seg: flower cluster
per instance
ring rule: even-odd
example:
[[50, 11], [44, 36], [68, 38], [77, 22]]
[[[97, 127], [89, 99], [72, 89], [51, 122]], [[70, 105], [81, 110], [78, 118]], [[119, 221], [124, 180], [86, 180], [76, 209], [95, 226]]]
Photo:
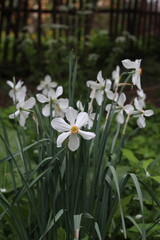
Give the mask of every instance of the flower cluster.
[[[83, 137], [84, 139], [89, 140], [95, 137], [95, 134], [91, 132], [80, 129], [83, 127], [90, 129], [92, 127], [95, 114], [90, 112], [90, 114], [84, 112], [84, 108], [81, 102], [77, 102], [77, 110], [76, 110], [69, 106], [69, 100], [66, 98], [59, 98], [63, 93], [63, 86], [57, 86], [57, 82], [52, 82], [51, 76], [47, 75], [37, 88], [38, 91], [41, 91], [41, 93], [36, 94], [37, 101], [43, 104], [42, 109], [42, 113], [45, 118], [50, 116], [54, 119], [51, 122], [51, 126], [56, 130], [61, 133], [57, 139], [57, 147], [61, 147], [63, 142], [67, 139], [68, 147], [71, 151], [77, 150], [80, 144], [79, 136]], [[6, 82], [13, 88], [9, 94], [13, 99], [16, 104], [16, 111], [8, 117], [11, 119], [18, 117], [19, 122], [20, 126], [24, 127], [26, 120], [31, 112], [33, 112], [32, 108], [33, 108], [36, 102], [34, 96], [26, 100], [26, 91], [27, 91], [26, 87], [22, 87], [23, 82], [19, 81], [16, 85], [10, 81]], [[66, 118], [67, 122], [63, 119]], [[80, 110], [80, 112], [77, 111]]]
[[[91, 88], [91, 92], [90, 96], [91, 100], [91, 104], [90, 108], [92, 108], [92, 104], [94, 99], [96, 99], [98, 105], [101, 105], [105, 96], [107, 100], [112, 100], [112, 103], [108, 103], [105, 108], [107, 112], [107, 117], [110, 111], [114, 109], [114, 113], [117, 113], [116, 119], [119, 124], [123, 124], [125, 120], [124, 114], [137, 118], [137, 124], [139, 128], [143, 128], [146, 126], [145, 117], [148, 117], [154, 114], [152, 110], [145, 110], [145, 103], [146, 95], [143, 91], [141, 87], [141, 79], [142, 69], [140, 68], [141, 60], [142, 59], [138, 59], [134, 61], [128, 60], [130, 59], [126, 59], [122, 61], [122, 65], [127, 69], [131, 70], [131, 72], [128, 72], [128, 82], [131, 77], [132, 83], [122, 82], [123, 79], [121, 74], [120, 76], [120, 67], [116, 65], [116, 69], [112, 73], [112, 79], [104, 79], [102, 76], [102, 72], [100, 71], [97, 76], [97, 81], [87, 81], [87, 86]], [[125, 93], [121, 91], [118, 92], [119, 88], [126, 85], [130, 85], [133, 84], [137, 89], [137, 96], [133, 99], [132, 99], [130, 104], [125, 104], [127, 99]]]
[[[112, 79], [104, 79], [100, 70], [97, 76], [97, 81], [87, 81], [87, 86], [91, 89], [89, 105], [85, 106], [79, 99], [76, 104], [77, 110], [70, 106], [68, 98], [61, 98], [63, 91], [63, 87], [57, 85], [57, 83], [52, 81], [51, 76], [47, 75], [37, 88], [37, 90], [42, 92], [36, 94], [37, 101], [42, 104], [42, 116], [52, 118], [51, 123], [52, 128], [60, 133], [57, 139], [57, 147], [61, 147], [63, 142], [66, 141], [68, 148], [72, 151], [76, 151], [80, 144], [80, 136], [86, 140], [92, 140], [96, 134], [87, 130], [92, 129], [95, 118], [98, 114], [94, 113], [93, 110], [95, 106], [94, 101], [100, 106], [107, 101], [109, 101], [105, 107], [106, 113], [107, 111], [106, 121], [108, 120], [108, 116], [111, 112], [116, 113], [116, 121], [120, 124], [126, 123], [126, 118], [128, 124], [128, 118], [132, 116], [137, 118], [137, 124], [139, 128], [144, 128], [146, 124], [144, 118], [153, 115], [153, 110], [145, 110], [145, 102], [146, 96], [141, 87], [141, 81], [140, 76], [142, 72], [140, 66], [141, 60], [131, 61], [127, 59], [122, 61], [124, 67], [130, 70], [127, 74], [126, 72], [127, 78], [124, 82], [123, 74], [120, 75], [120, 67], [116, 65], [116, 69], [112, 73]], [[8, 116], [12, 119], [18, 116], [19, 124], [24, 128], [26, 120], [31, 112], [33, 112], [32, 108], [37, 103], [34, 97], [27, 98], [27, 90], [22, 81], [21, 80], [16, 84], [15, 82], [7, 81], [7, 84], [12, 88], [9, 93], [9, 95], [13, 100], [16, 105], [16, 112]], [[127, 85], [136, 86], [137, 90], [137, 96], [128, 103], [126, 105], [127, 99], [126, 95], [123, 91], [123, 88]], [[131, 78], [131, 83], [128, 82]]]

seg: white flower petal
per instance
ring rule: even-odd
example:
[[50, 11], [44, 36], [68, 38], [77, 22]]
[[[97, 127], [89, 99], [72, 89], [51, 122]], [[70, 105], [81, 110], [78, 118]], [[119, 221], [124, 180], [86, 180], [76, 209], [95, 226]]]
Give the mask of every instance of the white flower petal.
[[27, 101], [24, 102], [23, 107], [25, 109], [30, 109], [34, 107], [32, 106], [34, 106], [36, 102], [34, 97], [29, 98]]
[[59, 86], [56, 90], [57, 99], [60, 95], [62, 95], [63, 91], [63, 87], [61, 86]]
[[57, 97], [56, 92], [52, 89], [53, 90], [49, 90], [47, 94], [48, 96], [49, 101], [50, 99], [54, 100], [58, 98]]
[[134, 108], [131, 104], [127, 104], [124, 108], [124, 109], [127, 114], [131, 114], [134, 110]]
[[136, 69], [138, 69], [139, 71], [140, 67], [140, 66], [142, 59], [136, 59], [135, 61], [136, 65]]
[[95, 137], [97, 135], [95, 133], [91, 132], [90, 132], [79, 130], [78, 132], [84, 139], [89, 140]]
[[138, 90], [137, 89], [137, 93], [138, 97], [145, 100], [146, 99], [146, 95], [142, 89]]
[[57, 100], [58, 106], [59, 104], [60, 109], [67, 109], [69, 105], [69, 101], [70, 100], [61, 98]]
[[50, 75], [46, 75], [44, 78], [45, 83], [48, 84], [52, 81], [50, 80], [52, 80]]
[[107, 79], [105, 83], [105, 91], [107, 91], [111, 89], [111, 87], [112, 83], [110, 79]]
[[69, 121], [71, 125], [74, 125], [75, 123], [76, 118], [77, 118], [78, 113], [79, 112], [71, 107], [70, 106], [67, 110], [66, 115], [67, 120]]
[[137, 124], [139, 127], [140, 128], [144, 128], [146, 125], [145, 118], [142, 116], [140, 116], [137, 120]]
[[44, 88], [42, 91], [42, 94], [46, 95], [47, 97], [48, 95], [49, 89], [48, 88]]
[[123, 110], [121, 110], [117, 115], [116, 119], [118, 123], [123, 124], [124, 123], [124, 119]]
[[47, 104], [42, 108], [42, 114], [46, 117], [50, 116], [50, 104], [51, 103]]
[[57, 83], [55, 82], [51, 82], [50, 85], [51, 88], [56, 88], [57, 87]]
[[16, 94], [16, 97], [19, 102], [19, 103], [24, 102], [26, 94], [26, 93], [22, 91], [22, 93], [20, 90], [20, 92]]
[[51, 126], [56, 130], [60, 132], [67, 131], [69, 131], [71, 128], [72, 127], [63, 120], [65, 119], [59, 118], [54, 118], [51, 122]]
[[148, 117], [153, 115], [155, 113], [151, 110], [145, 110], [144, 116], [147, 116]]
[[132, 82], [134, 86], [135, 84], [138, 88], [139, 89], [141, 90], [141, 83], [139, 71], [137, 72], [139, 73], [133, 74], [132, 78]]
[[107, 104], [105, 108], [106, 111], [109, 112], [110, 112], [111, 106], [111, 104]]
[[77, 119], [75, 124], [78, 128], [82, 128], [81, 127], [86, 125], [88, 121], [88, 117], [89, 118], [87, 113], [85, 112], [80, 112], [77, 117]]
[[123, 66], [127, 69], [136, 69], [137, 65], [135, 61], [132, 61], [128, 59], [126, 59], [122, 61]]
[[76, 104], [77, 108], [81, 111], [83, 112], [84, 110], [84, 108], [81, 101], [79, 99]]
[[45, 95], [41, 94], [36, 94], [37, 100], [42, 103], [50, 102], [49, 101], [49, 100]]
[[16, 89], [20, 89], [22, 87], [23, 83], [23, 81], [19, 80], [16, 85], [15, 87]]
[[98, 90], [96, 93], [96, 100], [98, 105], [100, 106], [102, 104], [103, 98], [103, 91], [102, 90]]
[[20, 112], [20, 117], [19, 122], [20, 126], [24, 127], [25, 125], [26, 119], [28, 118], [29, 112], [21, 111]]
[[12, 81], [8, 80], [6, 83], [12, 88], [14, 88], [14, 83]]
[[141, 101], [137, 99], [137, 96], [134, 100], [134, 104], [136, 109], [138, 110], [142, 110], [143, 106], [142, 102]]
[[69, 139], [68, 146], [71, 151], [75, 151], [79, 148], [80, 142], [78, 137], [77, 134], [71, 134], [69, 137]]
[[109, 91], [106, 91], [107, 98], [111, 100], [113, 100], [115, 97], [115, 93], [111, 92], [113, 91], [107, 90]]
[[120, 94], [120, 95], [117, 103], [121, 106], [123, 106], [126, 100], [126, 95], [123, 93]]
[[62, 146], [62, 144], [67, 137], [72, 133], [70, 132], [65, 132], [61, 134], [60, 134], [57, 139], [57, 146], [58, 148]]
[[40, 91], [44, 88], [44, 85], [42, 84], [42, 80], [40, 84], [40, 85], [37, 86], [37, 90]]
[[99, 89], [103, 86], [101, 84], [94, 81], [87, 81], [87, 87], [89, 87], [93, 89]]
[[120, 72], [120, 68], [117, 64], [116, 69], [112, 72], [112, 76], [113, 80], [117, 83], [116, 84], [119, 82]]
[[104, 80], [102, 76], [102, 71], [99, 71], [97, 75], [97, 79], [99, 82], [99, 83], [103, 84], [104, 82]]
[[14, 113], [9, 115], [10, 120], [11, 119], [14, 119], [16, 117], [20, 114], [20, 111], [18, 110]]
[[89, 118], [87, 126], [87, 129], [91, 129], [93, 125], [93, 119]]

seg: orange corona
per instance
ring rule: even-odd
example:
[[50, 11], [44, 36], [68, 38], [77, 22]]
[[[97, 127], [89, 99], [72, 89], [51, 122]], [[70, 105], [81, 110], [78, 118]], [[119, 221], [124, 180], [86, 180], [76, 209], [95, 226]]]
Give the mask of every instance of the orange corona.
[[142, 75], [142, 68], [139, 69], [139, 74]]
[[71, 129], [71, 131], [73, 134], [77, 134], [78, 132], [78, 127], [77, 126], [73, 126]]

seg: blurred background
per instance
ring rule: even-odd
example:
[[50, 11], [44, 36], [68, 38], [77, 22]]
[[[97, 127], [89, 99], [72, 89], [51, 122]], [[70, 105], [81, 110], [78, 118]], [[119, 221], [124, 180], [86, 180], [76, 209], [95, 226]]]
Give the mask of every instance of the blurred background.
[[160, 0], [1, 0], [0, 7], [0, 82], [1, 86], [0, 91], [0, 106], [5, 107], [9, 105], [8, 88], [6, 84], [6, 80], [13, 80], [13, 75], [17, 80], [22, 79], [25, 83], [33, 91], [46, 74], [50, 74], [54, 81], [63, 86], [67, 86], [68, 78], [68, 66], [69, 54], [71, 49], [78, 58], [78, 77], [79, 91], [85, 92], [85, 82], [90, 79], [95, 80], [98, 71], [102, 69], [104, 77], [110, 78], [113, 71], [118, 64], [122, 69], [121, 60], [128, 58], [132, 60], [138, 59], [142, 59], [142, 67], [143, 71], [142, 80], [142, 86], [147, 95], [147, 101], [154, 104], [156, 106], [160, 106], [160, 6]]

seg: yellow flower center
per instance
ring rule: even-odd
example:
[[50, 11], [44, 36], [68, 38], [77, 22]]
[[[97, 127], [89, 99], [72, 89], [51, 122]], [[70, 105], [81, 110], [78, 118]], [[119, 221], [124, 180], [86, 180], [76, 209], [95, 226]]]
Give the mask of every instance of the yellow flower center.
[[71, 129], [71, 131], [73, 134], [77, 134], [78, 132], [78, 127], [77, 126], [73, 126]]
[[139, 74], [142, 75], [142, 68], [139, 69]]

